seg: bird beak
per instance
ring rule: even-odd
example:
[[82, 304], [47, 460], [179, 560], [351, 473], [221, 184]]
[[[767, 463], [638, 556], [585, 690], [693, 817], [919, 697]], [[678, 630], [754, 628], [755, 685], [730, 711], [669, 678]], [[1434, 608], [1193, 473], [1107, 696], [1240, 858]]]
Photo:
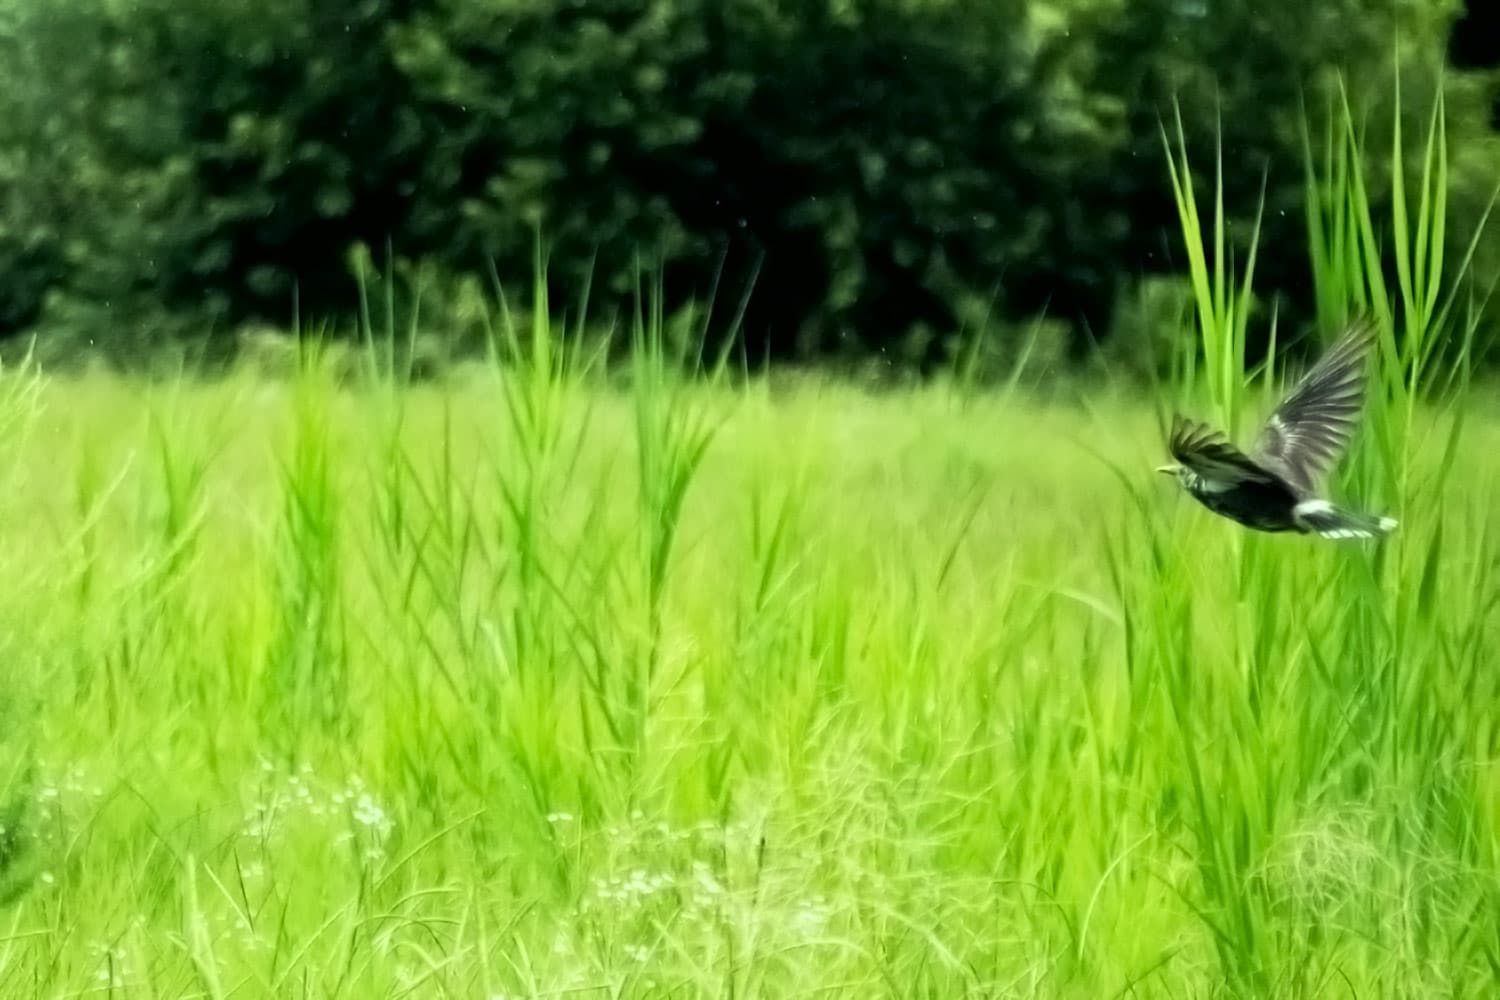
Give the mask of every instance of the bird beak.
[[1166, 474], [1175, 474], [1180, 467], [1175, 464], [1167, 464], [1169, 465], [1160, 466], [1155, 469], [1155, 472]]

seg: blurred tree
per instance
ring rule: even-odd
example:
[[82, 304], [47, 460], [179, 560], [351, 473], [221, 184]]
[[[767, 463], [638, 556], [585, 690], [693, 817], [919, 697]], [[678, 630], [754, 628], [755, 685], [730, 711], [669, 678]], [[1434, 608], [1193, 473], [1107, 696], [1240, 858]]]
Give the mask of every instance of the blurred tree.
[[404, 78], [386, 61], [385, 31], [412, 6], [404, 0], [139, 0], [127, 5], [87, 0], [61, 0], [43, 5], [18, 5], [0, 25], [0, 42], [11, 57], [0, 70], [0, 197], [19, 208], [0, 227], [0, 260], [25, 264], [0, 284], [0, 321], [16, 328], [46, 312], [57, 327], [120, 339], [133, 329], [148, 339], [223, 320], [290, 319], [296, 290], [314, 310], [349, 305], [351, 288], [342, 261], [349, 244], [399, 234], [424, 143], [400, 93]]
[[412, 111], [403, 79], [391, 62], [386, 34], [419, 4], [405, 0], [214, 0], [212, 16], [183, 16], [180, 0], [167, 0], [157, 14], [176, 29], [169, 48], [177, 58], [175, 84], [197, 94], [184, 125], [184, 139], [197, 161], [196, 180], [214, 225], [206, 248], [235, 314], [288, 319], [295, 291], [308, 307], [318, 312], [349, 305], [350, 287], [343, 265], [347, 248], [356, 243], [379, 244], [402, 233], [430, 141]]
[[[1430, 71], [1441, 58], [1457, 2], [1261, 0], [1253, 5], [1178, 0], [267, 0], [0, 0], [0, 331], [41, 323], [119, 339], [127, 330], [160, 337], [193, 325], [287, 320], [295, 302], [312, 315], [348, 310], [354, 295], [346, 264], [352, 246], [384, 247], [459, 274], [495, 266], [506, 280], [527, 280], [536, 230], [551, 243], [554, 281], [570, 294], [592, 273], [596, 314], [629, 304], [639, 256], [664, 265], [672, 304], [705, 294], [724, 270], [720, 298], [733, 299], [756, 276], [746, 330], [752, 357], [884, 353], [937, 361], [945, 339], [995, 297], [1002, 320], [1048, 312], [1075, 325], [1079, 348], [1107, 333], [1119, 291], [1154, 273], [1175, 273], [1177, 232], [1157, 129], [1178, 96], [1196, 167], [1205, 168], [1222, 125], [1228, 204], [1243, 239], [1265, 178], [1265, 246], [1299, 249], [1263, 256], [1260, 286], [1299, 302], [1307, 290], [1301, 228], [1301, 118], [1340, 71], [1374, 108], [1390, 89], [1393, 38], [1400, 67]], [[1473, 141], [1473, 124], [1454, 121], [1455, 144]]]
[[[1405, 0], [1335, 0], [1311, 6], [1298, 0], [1260, 0], [1253, 4], [1216, 3], [1211, 0], [1076, 0], [1053, 58], [1065, 60], [1063, 74], [1093, 95], [1111, 132], [1108, 155], [1097, 166], [1070, 179], [1072, 198], [1096, 208], [1085, 217], [1106, 220], [1107, 241], [1091, 239], [1097, 220], [1053, 245], [1078, 260], [1090, 262], [1100, 279], [1155, 272], [1185, 273], [1171, 192], [1166, 180], [1161, 127], [1174, 138], [1178, 108], [1200, 192], [1212, 192], [1215, 149], [1222, 148], [1226, 207], [1233, 221], [1230, 239], [1244, 262], [1263, 188], [1265, 197], [1256, 288], [1296, 316], [1310, 316], [1311, 291], [1303, 216], [1303, 127], [1310, 124], [1315, 140], [1342, 79], [1356, 109], [1370, 122], [1372, 149], [1386, 148], [1394, 71], [1401, 67], [1406, 111], [1424, 127], [1454, 4]], [[1371, 185], [1377, 203], [1388, 195], [1378, 172]], [[1463, 136], [1466, 122], [1454, 120], [1452, 134]]]
[[[1450, 33], [1448, 51], [1450, 60], [1455, 67], [1467, 70], [1500, 70], [1500, 6], [1492, 0], [1464, 0], [1462, 16], [1456, 20]], [[1492, 128], [1500, 131], [1500, 94], [1492, 90], [1490, 123]]]
[[765, 0], [607, 0], [502, 4], [481, 0], [445, 0], [398, 32], [398, 58], [433, 125], [448, 141], [434, 146], [412, 235], [457, 264], [472, 252], [515, 263], [528, 259], [531, 233], [521, 222], [537, 222], [556, 245], [560, 274], [576, 287], [582, 266], [598, 266], [605, 293], [629, 294], [636, 248], [647, 248], [668, 261], [670, 285], [702, 293], [720, 260], [728, 261], [728, 289], [738, 289], [758, 267], [748, 324], [751, 354], [819, 354], [884, 346], [919, 325], [949, 333], [961, 294], [998, 282], [1006, 263], [1034, 253], [1046, 227], [1047, 206], [1033, 197], [1052, 128], [1028, 83], [1024, 3], [963, 0], [820, 2]]
[[[92, 3], [63, 0], [54, 5], [11, 5], [0, 22], [0, 74], [0, 197], [6, 210], [0, 221], [0, 260], [6, 264], [0, 286], [0, 324], [12, 331], [35, 321], [60, 288], [106, 303], [152, 283], [153, 276], [172, 265], [160, 255], [192, 223], [190, 167], [176, 129], [177, 105], [166, 92], [148, 94], [150, 68], [138, 61], [130, 37], [111, 31]], [[96, 53], [94, 58], [79, 58], [79, 52]]]

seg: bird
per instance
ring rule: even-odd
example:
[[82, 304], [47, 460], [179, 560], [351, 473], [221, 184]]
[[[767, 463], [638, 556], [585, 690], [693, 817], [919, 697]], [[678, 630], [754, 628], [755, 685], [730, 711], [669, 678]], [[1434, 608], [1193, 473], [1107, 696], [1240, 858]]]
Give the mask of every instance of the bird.
[[1327, 539], [1374, 539], [1390, 533], [1399, 523], [1392, 517], [1344, 509], [1321, 494], [1321, 479], [1344, 453], [1361, 415], [1375, 327], [1367, 317], [1353, 321], [1270, 413], [1248, 455], [1233, 444], [1221, 431], [1174, 413], [1166, 446], [1175, 461], [1155, 470], [1175, 476], [1182, 488], [1209, 510], [1255, 531], [1315, 534]]

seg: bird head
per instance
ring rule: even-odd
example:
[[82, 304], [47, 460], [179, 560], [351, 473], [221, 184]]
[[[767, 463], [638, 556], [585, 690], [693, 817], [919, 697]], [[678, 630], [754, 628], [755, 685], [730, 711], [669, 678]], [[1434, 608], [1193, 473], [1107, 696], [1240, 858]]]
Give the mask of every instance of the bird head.
[[1180, 463], [1172, 463], [1155, 467], [1155, 472], [1171, 476], [1180, 487], [1189, 488], [1192, 474], [1188, 467]]

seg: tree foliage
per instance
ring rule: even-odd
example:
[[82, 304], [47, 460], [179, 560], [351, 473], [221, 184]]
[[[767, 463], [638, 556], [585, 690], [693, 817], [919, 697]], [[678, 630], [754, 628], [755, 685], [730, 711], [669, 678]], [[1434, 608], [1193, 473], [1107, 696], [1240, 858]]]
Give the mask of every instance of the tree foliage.
[[[346, 312], [355, 298], [347, 263], [353, 247], [385, 248], [453, 274], [495, 269], [506, 279], [527, 273], [538, 230], [549, 240], [554, 280], [573, 290], [590, 276], [599, 309], [629, 301], [641, 259], [663, 266], [673, 302], [754, 286], [746, 329], [752, 354], [819, 356], [913, 345], [927, 358], [994, 299], [1000, 316], [1059, 315], [1087, 338], [1105, 334], [1121, 291], [1149, 273], [1176, 270], [1158, 125], [1178, 100], [1190, 143], [1207, 150], [1222, 135], [1231, 211], [1250, 216], [1264, 187], [1268, 242], [1300, 245], [1302, 111], [1338, 74], [1378, 97], [1396, 66], [1433, 69], [1456, 8], [1407, 0], [1274, 0], [1247, 6], [1167, 0], [113, 0], [8, 0], [0, 15], [0, 329], [59, 328], [100, 338], [171, 336], [175, 330]], [[1298, 295], [1304, 262], [1289, 252], [1271, 262], [1272, 285]]]

